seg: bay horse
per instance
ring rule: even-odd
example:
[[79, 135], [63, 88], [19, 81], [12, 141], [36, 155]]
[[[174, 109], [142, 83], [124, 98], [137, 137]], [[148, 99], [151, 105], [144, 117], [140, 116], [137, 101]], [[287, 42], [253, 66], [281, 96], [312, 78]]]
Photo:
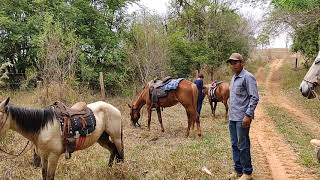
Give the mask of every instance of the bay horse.
[[[63, 144], [63, 139], [60, 128], [60, 123], [56, 117], [53, 109], [51, 106], [41, 109], [36, 109], [21, 107], [19, 107], [9, 104], [9, 98], [8, 98], [0, 103], [0, 134], [8, 129], [12, 129], [31, 141], [35, 145], [36, 153], [41, 157], [42, 173], [43, 179], [54, 179], [56, 169], [60, 155], [64, 153], [65, 151]], [[82, 150], [89, 147], [97, 142], [103, 147], [109, 150], [111, 153], [109, 160], [109, 164], [111, 166], [115, 157], [118, 161], [123, 161], [124, 155], [124, 151], [122, 135], [122, 129], [121, 114], [119, 110], [110, 104], [100, 101], [98, 101], [87, 105], [88, 108], [92, 110], [96, 120], [96, 126], [94, 131], [88, 137], [87, 135], [81, 146], [75, 150]]]
[[[201, 136], [200, 122], [199, 117], [197, 110], [197, 103], [198, 91], [196, 86], [193, 82], [184, 79], [180, 81], [176, 90], [169, 91], [167, 96], [159, 98], [158, 102], [158, 106], [156, 108], [157, 113], [159, 122], [161, 127], [161, 131], [164, 132], [164, 128], [162, 122], [161, 110], [159, 109], [162, 107], [170, 107], [180, 103], [182, 104], [186, 111], [188, 120], [188, 125], [186, 135], [187, 138], [189, 135], [191, 125], [193, 129], [195, 121], [197, 125], [198, 136]], [[148, 130], [150, 130], [150, 126], [152, 110], [152, 104], [151, 99], [150, 88], [152, 81], [146, 84], [136, 100], [132, 104], [128, 104], [130, 111], [131, 120], [134, 126], [139, 125], [138, 121], [140, 117], [140, 110], [146, 103], [148, 115]]]
[[[225, 114], [225, 118], [227, 118], [228, 114], [228, 101], [230, 93], [229, 86], [230, 85], [226, 82], [222, 82], [222, 83], [217, 84], [217, 87], [214, 93], [215, 93], [215, 98], [212, 97], [210, 93], [210, 88], [213, 86], [210, 84], [208, 84], [204, 86], [204, 90], [203, 91], [204, 95], [203, 98], [205, 98], [205, 96], [208, 96], [208, 100], [211, 108], [211, 111], [214, 117], [215, 117], [215, 113], [217, 104], [218, 102], [222, 102], [224, 104], [226, 112]], [[213, 104], [214, 102], [214, 106]]]

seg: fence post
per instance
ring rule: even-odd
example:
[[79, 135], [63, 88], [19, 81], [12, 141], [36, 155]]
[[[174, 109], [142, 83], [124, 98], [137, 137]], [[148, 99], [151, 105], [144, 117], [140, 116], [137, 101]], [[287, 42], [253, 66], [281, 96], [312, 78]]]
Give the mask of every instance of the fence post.
[[46, 105], [45, 99], [46, 99], [43, 95], [41, 91], [43, 87], [43, 82], [41, 81], [37, 81], [37, 89], [39, 96], [38, 98], [38, 102], [42, 107]]
[[101, 72], [99, 72], [100, 87], [101, 91], [101, 98], [104, 102], [105, 100], [105, 90], [104, 86], [103, 73]]

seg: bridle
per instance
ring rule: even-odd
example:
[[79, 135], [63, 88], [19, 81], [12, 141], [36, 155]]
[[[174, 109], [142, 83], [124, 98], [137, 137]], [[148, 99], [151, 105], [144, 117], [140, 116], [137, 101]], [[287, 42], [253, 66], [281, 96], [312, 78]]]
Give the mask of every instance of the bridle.
[[0, 110], [0, 112], [6, 114], [6, 118], [0, 126], [0, 132], [2, 130], [7, 121], [8, 117], [7, 110], [7, 106], [5, 110], [5, 111]]
[[[137, 108], [133, 108], [132, 106], [131, 111], [132, 109], [132, 113], [136, 113], [140, 111], [141, 110]], [[135, 123], [139, 126], [137, 127], [141, 127], [141, 126], [138, 121]]]
[[[16, 154], [9, 153], [0, 148], [0, 152], [4, 153], [11, 156], [14, 156], [14, 158], [19, 157], [27, 148], [30, 142], [29, 139], [26, 145], [22, 150], [20, 153]], [[6, 114], [6, 118], [0, 126], [0, 131], [2, 130], [7, 121], [9, 115], [7, 114], [8, 110], [8, 106], [7, 108], [6, 106], [5, 111], [0, 110], [0, 112]]]
[[309, 81], [305, 79], [302, 79], [305, 81], [313, 85], [314, 86], [310, 87], [310, 93], [308, 94], [312, 93], [320, 102], [320, 96], [316, 93], [315, 88], [316, 85], [317, 87], [318, 83]]

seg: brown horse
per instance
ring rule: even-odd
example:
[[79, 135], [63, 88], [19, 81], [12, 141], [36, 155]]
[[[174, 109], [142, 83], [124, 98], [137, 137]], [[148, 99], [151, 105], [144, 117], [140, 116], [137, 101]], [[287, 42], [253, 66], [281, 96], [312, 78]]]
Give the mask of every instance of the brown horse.
[[[186, 111], [188, 119], [188, 126], [186, 134], [187, 138], [189, 135], [190, 127], [194, 125], [195, 121], [197, 124], [198, 135], [201, 136], [201, 133], [199, 117], [197, 110], [197, 101], [198, 91], [196, 85], [190, 81], [186, 80], [181, 80], [176, 90], [170, 91], [166, 97], [159, 98], [158, 103], [156, 108], [158, 116], [158, 119], [160, 123], [162, 132], [164, 132], [164, 128], [162, 122], [161, 112], [160, 107], [170, 107], [175, 105], [180, 102], [184, 107]], [[151, 115], [153, 106], [152, 105], [150, 92], [150, 88], [152, 81], [147, 83], [143, 89], [140, 93], [138, 98], [130, 105], [128, 104], [131, 110], [130, 114], [133, 125], [139, 124], [138, 121], [140, 117], [140, 111], [142, 107], [146, 104], [147, 105], [148, 119], [148, 129], [150, 130]]]
[[[221, 102], [224, 104], [226, 111], [225, 117], [227, 118], [228, 112], [228, 101], [230, 92], [229, 89], [229, 84], [225, 82], [221, 82], [223, 83], [218, 84], [216, 89], [215, 92], [215, 96], [216, 98], [211, 97], [210, 93], [209, 92], [211, 86], [212, 88], [212, 85], [210, 84], [205, 85], [204, 88], [204, 94], [203, 98], [205, 98], [205, 96], [208, 96], [209, 104], [210, 104], [212, 113], [214, 116], [215, 118], [215, 112], [217, 104], [217, 102]], [[213, 105], [214, 102], [214, 107]]]
[[[56, 169], [60, 155], [64, 153], [65, 149], [63, 143], [63, 139], [60, 128], [60, 123], [54, 113], [54, 110], [52, 106], [42, 109], [35, 109], [19, 107], [9, 104], [9, 98], [0, 103], [0, 134], [8, 129], [11, 129], [19, 133], [31, 141], [36, 146], [36, 153], [41, 157], [42, 173], [43, 179], [54, 179]], [[100, 101], [89, 104], [86, 105], [93, 113], [96, 120], [96, 125], [90, 136], [87, 136], [83, 141], [82, 145], [75, 150], [82, 150], [91, 146], [96, 142], [111, 152], [109, 160], [109, 166], [113, 163], [115, 157], [117, 161], [123, 161], [124, 156], [124, 152], [122, 135], [121, 114], [119, 110], [110, 104]], [[79, 104], [73, 107], [78, 108], [84, 104]]]

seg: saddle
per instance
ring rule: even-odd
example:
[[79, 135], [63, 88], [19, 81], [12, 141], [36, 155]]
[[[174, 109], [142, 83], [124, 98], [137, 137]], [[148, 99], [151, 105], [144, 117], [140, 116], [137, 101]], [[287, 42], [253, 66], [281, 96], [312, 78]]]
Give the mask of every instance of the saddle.
[[169, 76], [168, 76], [162, 80], [156, 79], [152, 81], [151, 80], [149, 92], [151, 96], [151, 101], [152, 107], [157, 107], [158, 102], [159, 98], [164, 97], [166, 97], [168, 94], [168, 92], [160, 88], [163, 86], [169, 83], [173, 78]]
[[89, 135], [95, 130], [96, 122], [94, 115], [91, 109], [88, 108], [84, 102], [78, 103], [74, 105], [74, 106], [70, 108], [60, 102], [55, 102], [52, 106], [54, 109], [55, 117], [59, 120], [60, 124], [61, 133], [63, 137], [63, 143], [65, 150], [65, 158], [70, 159], [73, 152], [77, 149], [84, 143], [85, 137]]
[[218, 102], [218, 98], [216, 97], [215, 92], [219, 84], [223, 83], [223, 81], [219, 81], [219, 82], [212, 83], [209, 89], [209, 94], [211, 97], [212, 101], [217, 102]]

